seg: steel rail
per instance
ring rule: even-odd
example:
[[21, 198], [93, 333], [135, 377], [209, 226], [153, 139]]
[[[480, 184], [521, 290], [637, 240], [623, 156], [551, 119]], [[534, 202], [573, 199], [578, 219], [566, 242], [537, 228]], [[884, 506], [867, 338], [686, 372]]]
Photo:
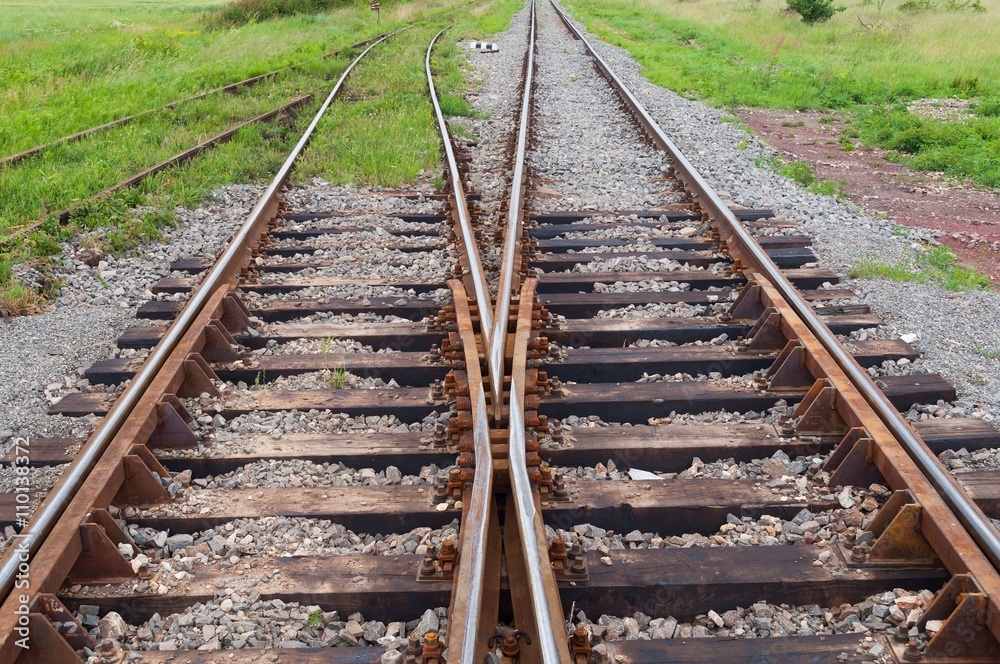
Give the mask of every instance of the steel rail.
[[247, 255], [251, 232], [258, 227], [265, 212], [274, 204], [296, 161], [308, 143], [315, 129], [329, 106], [339, 94], [344, 83], [356, 65], [377, 45], [403, 28], [380, 38], [363, 51], [345, 70], [269, 186], [219, 259], [128, 386], [115, 403], [55, 489], [39, 507], [25, 531], [18, 536], [28, 541], [24, 547], [11, 546], [0, 569], [0, 596], [6, 597], [12, 588], [21, 563], [18, 556], [26, 547], [28, 556], [34, 557], [66, 507], [81, 487], [117, 432], [127, 420], [146, 390], [163, 367], [179, 342], [212, 295], [239, 271], [239, 259]]
[[[459, 550], [459, 564], [453, 590], [452, 634], [458, 633], [456, 645], [449, 634], [449, 651], [457, 654], [457, 661], [463, 664], [473, 664], [479, 660], [478, 654], [485, 651], [485, 646], [478, 641], [482, 616], [490, 509], [493, 495], [493, 462], [485, 391], [480, 366], [478, 346], [472, 328], [468, 301], [460, 298], [456, 292], [462, 282], [457, 281], [452, 288], [459, 328], [463, 344], [473, 417], [473, 445], [475, 467], [468, 508], [465, 512]], [[467, 200], [445, 120], [437, 96], [431, 66], [431, 56], [434, 45], [447, 28], [435, 34], [427, 50], [425, 65], [429, 91], [441, 134], [454, 197], [454, 208], [459, 217], [462, 240], [469, 263], [483, 334], [483, 349], [490, 348], [485, 336], [490, 330], [492, 322], [491, 304], [477, 244], [475, 240], [467, 205]]]
[[425, 60], [425, 68], [430, 94], [439, 128], [442, 136], [455, 203], [454, 208], [459, 217], [461, 229], [461, 238], [469, 264], [482, 328], [487, 336], [485, 347], [489, 347], [489, 337], [493, 321], [490, 306], [491, 301], [479, 252], [468, 211], [468, 204], [447, 126], [436, 92], [431, 66], [431, 58], [432, 50], [439, 37], [445, 32], [446, 28], [436, 34], [428, 48]]
[[[262, 81], [269, 79], [285, 71], [294, 70], [306, 63], [304, 61], [199, 93], [192, 96], [172, 101], [161, 106], [144, 110], [52, 140], [46, 143], [0, 158], [0, 167], [8, 166], [28, 157], [62, 144], [84, 138], [94, 133], [126, 124], [134, 120], [162, 110], [174, 108], [188, 102], [199, 100], [220, 92], [233, 92], [243, 87], [251, 87]], [[351, 49], [366, 45], [372, 41], [385, 35], [384, 33], [351, 45]], [[339, 54], [340, 48], [317, 57], [321, 60]]]
[[[545, 551], [545, 531], [536, 503], [527, 467], [523, 377], [515, 369], [511, 377], [508, 414], [508, 443], [509, 473], [515, 509], [519, 527], [532, 607], [536, 621], [539, 653], [544, 664], [557, 664], [566, 660], [568, 653], [566, 642], [558, 643], [551, 622], [552, 612], [546, 590], [548, 584], [542, 566], [548, 566], [547, 556], [543, 561], [540, 551]], [[524, 207], [525, 161], [531, 110], [535, 60], [534, 55], [536, 39], [536, 3], [532, 0], [530, 8], [530, 24], [518, 134], [501, 265], [501, 269], [488, 362], [496, 420], [500, 423], [503, 404], [505, 361], [510, 310], [518, 267], [515, 263], [518, 252]]]
[[554, 0], [549, 0], [564, 22], [584, 44], [606, 76], [611, 79], [637, 115], [637, 120], [654, 134], [657, 142], [674, 159], [674, 169], [696, 195], [699, 206], [713, 219], [726, 225], [756, 269], [766, 276], [848, 377], [865, 400], [903, 447], [987, 557], [994, 567], [1000, 569], [1000, 533], [960, 488], [934, 455], [875, 384], [869, 375], [842, 346], [839, 341], [717, 194], [666, 135], [624, 83], [610, 68], [580, 31], [575, 27]]
[[532, 313], [538, 281], [534, 277], [525, 280], [520, 292], [511, 376], [508, 434], [508, 470], [521, 543], [521, 548], [542, 663], [549, 664], [571, 661], [565, 630], [565, 619], [559, 597], [558, 584], [548, 557], [548, 545], [545, 527], [539, 508], [537, 492], [533, 491], [527, 467], [525, 417], [523, 406], [525, 399], [528, 342], [531, 335]]
[[[469, 381], [470, 400], [473, 417], [473, 448], [475, 456], [475, 467], [473, 481], [461, 528], [458, 568], [453, 588], [452, 625], [449, 635], [449, 651], [458, 655], [459, 664], [477, 664], [486, 646], [478, 640], [482, 620], [486, 563], [488, 555], [487, 544], [490, 512], [493, 496], [493, 463], [486, 397], [479, 361], [479, 352], [467, 301], [459, 298], [455, 291], [462, 286], [460, 281], [455, 281], [452, 288]], [[450, 639], [456, 632], [459, 638], [456, 646]]]
[[532, 97], [536, 24], [535, 0], [531, 0], [530, 26], [524, 85], [520, 115], [517, 147], [515, 157], [501, 265], [500, 283], [497, 292], [493, 329], [490, 340], [489, 363], [495, 419], [500, 420], [503, 402], [503, 391], [504, 359], [511, 300], [515, 286], [515, 259], [517, 255], [524, 203], [523, 188], [525, 181], [525, 171], [524, 166]]

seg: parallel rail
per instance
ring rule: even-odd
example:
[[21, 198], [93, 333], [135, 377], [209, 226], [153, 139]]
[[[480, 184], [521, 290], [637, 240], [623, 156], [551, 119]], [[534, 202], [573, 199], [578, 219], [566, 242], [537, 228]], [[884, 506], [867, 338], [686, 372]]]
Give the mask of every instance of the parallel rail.
[[[537, 413], [542, 380], [529, 360], [529, 347], [537, 338], [538, 289], [545, 278], [524, 277], [528, 272], [528, 162], [536, 67], [536, 4], [532, 0], [517, 131], [511, 159], [513, 172], [495, 300], [490, 296], [489, 279], [476, 238], [476, 224], [433, 79], [432, 52], [443, 30], [429, 43], [424, 62], [430, 97], [442, 138], [449, 185], [450, 226], [461, 250], [461, 277], [446, 282], [452, 294], [454, 327], [448, 328], [461, 342], [451, 377], [465, 389], [454, 394], [470, 415], [460, 436], [461, 528], [449, 610], [448, 662], [477, 664], [502, 641], [501, 650], [519, 653], [522, 662], [551, 664], [590, 661], [587, 630], [570, 631], [546, 536], [537, 455], [530, 454], [529, 439], [546, 426]], [[807, 394], [785, 427], [791, 431], [810, 418], [836, 422], [849, 430], [830, 460], [873, 465], [896, 492], [878, 514], [879, 532], [867, 559], [898, 565], [913, 561], [927, 567], [937, 562], [923, 547], [926, 542], [953, 578], [928, 610], [945, 623], [926, 649], [930, 658], [966, 654], [958, 638], [970, 629], [987, 630], [1000, 640], [1000, 577], [996, 571], [998, 536], [989, 521], [954, 481], [746, 227], [699, 174], [556, 3], [549, 0], [564, 24], [581, 42], [651, 143], [661, 151], [673, 172], [734, 259], [734, 275], [746, 281], [729, 314], [758, 320], [745, 347], [767, 342], [778, 355], [761, 380], [766, 386], [793, 385]], [[87, 544], [86, 531], [107, 526], [109, 517], [90, 511], [94, 505], [107, 505], [123, 485], [128, 464], [143, 464], [156, 473], [163, 468], [131, 446], [148, 437], [158, 421], [157, 404], [161, 396], [214, 390], [205, 359], [224, 354], [231, 338], [219, 321], [247, 315], [231, 293], [281, 205], [279, 194], [320, 120], [357, 63], [387, 35], [374, 42], [348, 67], [244, 224], [38, 512], [23, 536], [38, 598], [56, 591]], [[0, 659], [12, 658], [17, 601], [10, 595], [0, 611]], [[497, 632], [505, 570], [515, 627], [527, 638], [519, 645], [517, 633]], [[22, 563], [17, 545], [4, 557], [1, 582], [5, 594], [12, 588]], [[439, 657], [437, 635], [424, 642], [424, 656]], [[907, 544], [925, 557], [900, 555]], [[906, 536], [901, 546], [891, 539]]]
[[979, 508], [957, 484], [940, 462], [865, 371], [850, 354], [722, 200], [663, 131], [637, 98], [614, 72], [554, 0], [550, 1], [565, 25], [584, 45], [593, 58], [598, 71], [604, 76], [654, 145], [669, 155], [673, 171], [693, 196], [704, 216], [729, 244], [732, 255], [746, 266], [745, 271], [774, 288], [773, 301], [787, 307], [782, 320], [798, 319], [806, 329], [788, 338], [799, 340], [805, 346], [811, 370], [817, 379], [832, 382], [838, 396], [837, 409], [848, 423], [862, 423], [877, 445], [876, 464], [893, 488], [910, 490], [923, 511], [922, 533], [953, 574], [971, 573], [990, 602], [986, 620], [994, 636], [1000, 639], [1000, 534]]
[[[157, 399], [190, 367], [186, 349], [204, 338], [209, 322], [224, 312], [224, 299], [240, 272], [249, 262], [263, 232], [278, 210], [280, 193], [325, 112], [337, 97], [354, 68], [374, 47], [395, 33], [375, 39], [345, 70], [264, 193], [221, 256], [138, 372], [80, 451], [77, 458], [43, 502], [19, 537], [19, 542], [5, 554], [0, 572], [0, 594], [6, 598], [0, 609], [0, 658], [13, 660], [17, 606], [24, 604], [12, 591], [25, 562], [30, 561], [32, 586], [39, 592], [55, 592], [73, 563], [66, 550], [80, 551], [81, 544], [70, 540], [80, 537], [77, 527], [90, 511], [93, 490], [111, 500], [122, 481], [120, 456], [144, 429], [149, 436], [149, 421], [155, 424]], [[115, 441], [119, 456], [108, 460], [108, 452]], [[83, 488], [86, 482], [102, 484], [84, 493]], [[60, 523], [64, 524], [57, 538], [49, 537]], [[153, 393], [154, 382], [159, 384], [159, 393]], [[48, 547], [46, 556], [41, 554], [42, 546]], [[105, 472], [102, 481], [98, 469]]]

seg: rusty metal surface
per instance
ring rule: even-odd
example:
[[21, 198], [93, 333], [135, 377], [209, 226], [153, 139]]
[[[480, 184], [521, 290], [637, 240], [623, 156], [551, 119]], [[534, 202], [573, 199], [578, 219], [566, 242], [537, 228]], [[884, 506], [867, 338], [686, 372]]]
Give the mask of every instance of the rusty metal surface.
[[[297, 109], [312, 99], [312, 94], [298, 97], [287, 103], [229, 128], [222, 132], [209, 138], [123, 180], [89, 197], [87, 201], [95, 201], [106, 197], [120, 190], [138, 185], [147, 178], [173, 165], [182, 164], [214, 146], [230, 142], [240, 129], [256, 123], [269, 121], [279, 116]], [[7, 237], [0, 239], [0, 244], [8, 244], [13, 240], [38, 228], [51, 217], [55, 217], [61, 225], [66, 223], [74, 211], [78, 209], [78, 205], [74, 205], [11, 232]]]
[[389, 34], [376, 41], [358, 56], [344, 72], [272, 182], [215, 265], [107, 415], [101, 422], [73, 463], [40, 506], [15, 545], [4, 555], [0, 587], [6, 599], [0, 609], [0, 660], [11, 661], [14, 645], [13, 627], [18, 620], [14, 612], [24, 592], [10, 594], [25, 556], [30, 561], [31, 581], [30, 593], [55, 591], [66, 577], [83, 548], [79, 528], [92, 508], [104, 508], [115, 498], [127, 478], [123, 461], [135, 444], [148, 440], [157, 423], [157, 404], [163, 395], [181, 394], [188, 375], [200, 364], [191, 360], [192, 353], [200, 352], [206, 341], [205, 329], [213, 320], [224, 320], [228, 317], [227, 296], [242, 268], [247, 265], [266, 227], [278, 210], [280, 191], [326, 110], [336, 98], [354, 67], [375, 45], [386, 39]]
[[524, 213], [524, 195], [526, 183], [525, 160], [531, 109], [535, 62], [534, 58], [536, 30], [535, 1], [531, 0], [529, 31], [518, 133], [506, 224], [500, 274], [492, 333], [490, 337], [490, 374], [494, 403], [494, 417], [500, 419], [502, 412], [504, 358], [507, 348], [506, 340], [508, 329], [511, 297], [520, 285], [520, 243]]
[[[892, 489], [910, 491], [920, 508], [919, 520], [920, 530], [944, 564], [954, 574], [971, 573], [990, 598], [987, 621], [993, 634], [1000, 638], [1000, 612], [996, 603], [1000, 595], [1000, 576], [968, 531], [964, 529], [940, 493], [909, 455], [893, 432], [887, 427], [878, 414], [854, 388], [855, 384], [772, 284], [763, 275], [753, 274], [752, 278], [760, 290], [761, 303], [781, 315], [781, 326], [787, 338], [799, 341], [805, 353], [805, 366], [814, 377], [822, 377], [836, 393], [835, 409], [849, 427], [862, 427], [874, 444], [872, 461]], [[969, 500], [970, 505], [979, 512], [977, 507]]]
[[486, 591], [486, 585], [491, 584], [499, 594], [499, 568], [494, 578], [487, 579], [488, 542], [493, 536], [499, 537], [498, 523], [495, 533], [490, 533], [491, 513], [496, 514], [493, 493], [493, 462], [485, 391], [480, 362], [480, 346], [473, 328], [468, 299], [460, 280], [449, 281], [455, 306], [458, 331], [462, 341], [472, 414], [472, 431], [475, 466], [471, 489], [464, 493], [461, 533], [458, 571], [455, 579], [450, 610], [449, 651], [461, 662], [479, 662], [486, 653], [486, 645], [480, 637], [485, 629], [491, 633], [496, 621], [496, 605], [488, 608], [483, 601], [494, 594]]
[[520, 545], [527, 586], [527, 594], [532, 606], [537, 629], [539, 661], [549, 664], [571, 661], [565, 631], [565, 622], [556, 579], [548, 557], [548, 545], [540, 507], [538, 490], [532, 486], [527, 466], [525, 401], [527, 349], [531, 332], [533, 302], [538, 279], [525, 279], [521, 289], [514, 343], [511, 378], [508, 438], [512, 495], [520, 538]]

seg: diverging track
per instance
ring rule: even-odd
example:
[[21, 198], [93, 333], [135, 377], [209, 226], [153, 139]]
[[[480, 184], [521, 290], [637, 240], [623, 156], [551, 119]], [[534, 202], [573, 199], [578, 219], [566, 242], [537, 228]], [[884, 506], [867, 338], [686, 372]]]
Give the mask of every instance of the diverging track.
[[[716, 195], [559, 7], [531, 2], [524, 35], [523, 79], [507, 161], [511, 187], [499, 219], [479, 212], [467, 175], [476, 168], [475, 146], [454, 141], [435, 97], [432, 41], [424, 61], [449, 175], [445, 191], [353, 193], [281, 191], [319, 115], [217, 264], [179, 261], [140, 314], [151, 324], [129, 330], [120, 341], [128, 356], [93, 365], [90, 382], [120, 388], [69, 395], [53, 407], [62, 415], [105, 415], [77, 455], [72, 440], [34, 440], [32, 465], [74, 462], [27, 527], [30, 588], [7, 596], [0, 615], [3, 661], [141, 658], [145, 661], [226, 661], [424, 662], [789, 661], [995, 661], [1000, 653], [996, 532], [982, 513], [997, 517], [1000, 495], [990, 473], [969, 473], [960, 487], [933, 456], [944, 449], [1000, 447], [1000, 436], [981, 421], [950, 420], [911, 429], [898, 410], [955, 396], [942, 377], [900, 370], [918, 355], [901, 339], [855, 338], [882, 322], [820, 266], [793, 222], [729, 205]], [[21, 570], [16, 542], [4, 560], [8, 590]], [[350, 69], [321, 109], [336, 101]], [[32, 649], [17, 648], [20, 625]]]

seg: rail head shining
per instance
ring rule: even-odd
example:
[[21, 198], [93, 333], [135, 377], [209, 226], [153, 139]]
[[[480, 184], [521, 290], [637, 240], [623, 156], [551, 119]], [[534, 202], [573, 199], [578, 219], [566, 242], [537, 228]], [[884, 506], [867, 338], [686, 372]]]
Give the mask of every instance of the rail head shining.
[[[548, 582], [542, 566], [548, 566], [547, 555], [540, 553], [546, 550], [545, 531], [536, 504], [527, 467], [524, 398], [524, 374], [518, 371], [516, 360], [509, 391], [508, 426], [509, 471], [517, 520], [519, 526], [532, 606], [537, 623], [539, 653], [544, 664], [559, 664], [568, 658], [567, 643], [557, 641], [556, 630], [565, 626], [552, 626], [552, 609], [546, 589], [552, 582], [550, 572]], [[495, 416], [499, 424], [503, 403], [505, 362], [508, 327], [517, 274], [516, 258], [518, 253], [524, 208], [525, 162], [533, 93], [537, 21], [535, 0], [530, 5], [530, 22], [517, 141], [501, 263], [501, 270], [488, 359]], [[533, 299], [535, 290], [531, 287], [524, 290], [521, 304], [531, 306], [523, 298]], [[530, 308], [527, 314], [525, 335], [530, 333]], [[525, 312], [518, 315], [519, 326], [526, 324], [521, 319]]]
[[19, 555], [27, 548], [29, 559], [34, 557], [43, 542], [143, 395], [212, 295], [239, 271], [237, 267], [241, 258], [247, 255], [251, 233], [260, 226], [264, 214], [271, 207], [288, 178], [297, 159], [305, 148], [325, 112], [339, 94], [346, 80], [354, 68], [375, 46], [402, 30], [398, 30], [374, 41], [347, 67], [271, 183], [216, 263], [125, 390], [117, 400], [52, 493], [46, 498], [25, 530], [17, 537], [27, 541], [27, 545], [12, 546], [5, 557], [0, 572], [0, 596], [6, 597], [13, 587], [21, 562]]
[[607, 64], [554, 0], [549, 0], [564, 22], [584, 44], [604, 74], [624, 97], [637, 116], [637, 120], [648, 129], [654, 142], [669, 153], [674, 162], [674, 170], [697, 194], [699, 206], [714, 220], [731, 233], [730, 242], [738, 242], [753, 268], [765, 275], [842, 369], [867, 402], [908, 453], [922, 473], [927, 477], [993, 565], [1000, 570], [1000, 533], [959, 487], [922, 440], [913, 431], [903, 417], [839, 341], [717, 194], [667, 136], [629, 89]]
[[525, 75], [513, 172], [501, 263], [500, 283], [497, 292], [493, 329], [490, 341], [490, 373], [495, 416], [499, 421], [503, 402], [504, 357], [507, 343], [508, 322], [516, 275], [515, 260], [518, 254], [518, 246], [525, 201], [522, 190], [525, 183], [525, 165], [527, 138], [532, 100], [535, 43], [536, 39], [536, 11], [535, 0], [531, 0], [530, 9], [530, 26], [525, 67]]
[[449, 172], [452, 192], [455, 197], [454, 209], [458, 215], [461, 228], [461, 238], [470, 267], [475, 297], [483, 331], [489, 336], [492, 329], [492, 320], [491, 302], [480, 255], [471, 223], [466, 195], [461, 180], [461, 176], [450, 139], [448, 127], [438, 100], [431, 67], [431, 57], [433, 49], [438, 39], [448, 28], [438, 32], [432, 40], [427, 50], [425, 60], [425, 68], [431, 99], [441, 135]]
[[[449, 640], [449, 651], [456, 653], [460, 664], [473, 664], [484, 647], [478, 640], [482, 618], [487, 551], [486, 547], [493, 494], [493, 463], [485, 389], [480, 368], [479, 353], [466, 292], [461, 281], [453, 279], [450, 283], [465, 357], [473, 416], [473, 448], [475, 456], [475, 469], [464, 520], [459, 555], [460, 560], [453, 590], [453, 619], [452, 635], [457, 634], [456, 642]], [[466, 196], [444, 116], [437, 97], [431, 65], [433, 47], [447, 28], [435, 34], [426, 52], [425, 69], [429, 90], [445, 151], [453, 195], [461, 229], [461, 238], [470, 267], [472, 280], [480, 317], [484, 350], [489, 348], [488, 336], [492, 325], [491, 304], [479, 252], [468, 211]]]

